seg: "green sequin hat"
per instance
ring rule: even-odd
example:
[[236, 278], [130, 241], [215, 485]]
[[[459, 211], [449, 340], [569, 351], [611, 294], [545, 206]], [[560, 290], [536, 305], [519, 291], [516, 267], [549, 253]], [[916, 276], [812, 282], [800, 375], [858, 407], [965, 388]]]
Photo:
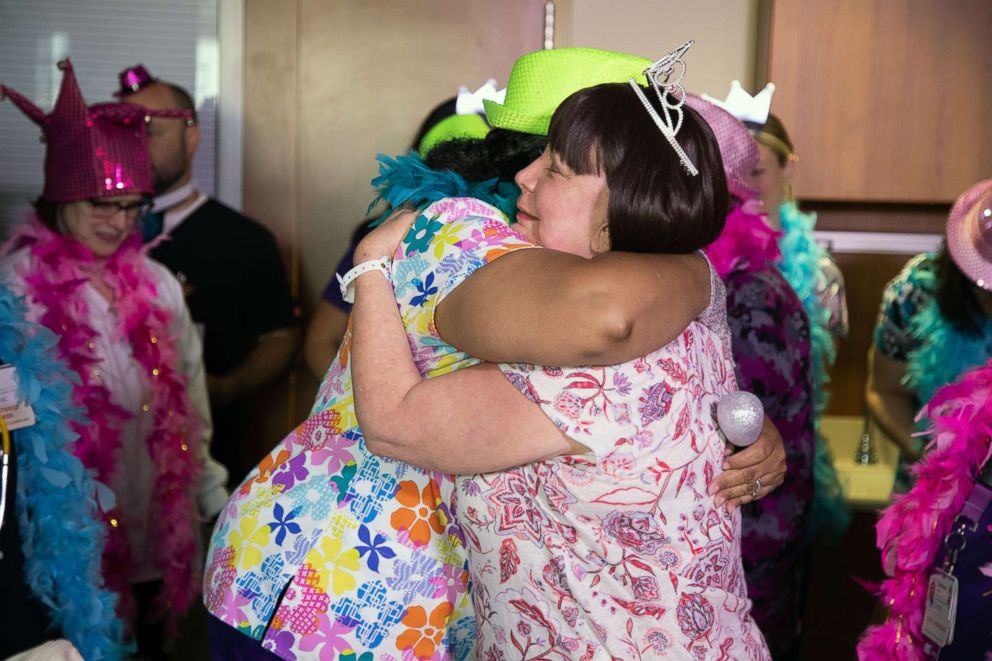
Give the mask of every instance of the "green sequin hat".
[[439, 122], [426, 132], [418, 147], [418, 151], [423, 158], [436, 145], [445, 141], [458, 138], [484, 138], [490, 129], [484, 118], [479, 114], [456, 115], [450, 116]]
[[643, 85], [648, 84], [643, 71], [652, 65], [651, 60], [627, 54], [590, 48], [564, 48], [538, 51], [521, 56], [514, 64], [507, 85], [505, 101], [501, 104], [490, 100], [484, 101], [487, 118], [492, 127], [539, 135], [547, 135], [552, 115], [559, 105], [572, 94], [582, 89], [605, 83], [624, 83], [632, 78]]

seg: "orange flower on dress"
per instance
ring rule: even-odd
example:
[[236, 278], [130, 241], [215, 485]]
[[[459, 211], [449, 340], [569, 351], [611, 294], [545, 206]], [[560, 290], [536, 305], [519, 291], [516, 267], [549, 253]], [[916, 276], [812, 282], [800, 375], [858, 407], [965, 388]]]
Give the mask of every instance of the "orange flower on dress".
[[271, 453], [265, 456], [258, 466], [258, 474], [254, 479], [244, 483], [239, 492], [243, 495], [248, 493], [253, 483], [263, 484], [268, 481], [274, 471], [289, 459], [290, 455], [289, 451], [284, 449], [274, 456]]
[[399, 531], [407, 531], [410, 539], [417, 546], [425, 545], [430, 541], [432, 528], [435, 533], [440, 534], [444, 532], [444, 525], [439, 516], [437, 509], [440, 502], [438, 485], [433, 479], [423, 488], [422, 492], [418, 491], [416, 482], [410, 481], [401, 481], [394, 498], [403, 506], [392, 513], [390, 521], [392, 526]]
[[431, 613], [429, 619], [424, 608], [420, 606], [410, 607], [402, 619], [402, 624], [410, 628], [403, 632], [397, 639], [397, 647], [404, 651], [412, 649], [415, 658], [419, 660], [432, 658], [445, 635], [447, 624], [454, 607], [449, 603], [445, 602], [438, 605]]

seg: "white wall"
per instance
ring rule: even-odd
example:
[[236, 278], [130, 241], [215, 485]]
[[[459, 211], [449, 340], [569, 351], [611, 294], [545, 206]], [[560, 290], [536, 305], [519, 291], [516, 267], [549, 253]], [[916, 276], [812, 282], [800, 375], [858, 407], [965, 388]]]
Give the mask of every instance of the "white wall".
[[731, 80], [739, 79], [746, 89], [753, 92], [757, 43], [759, 0], [556, 0], [556, 46], [581, 46], [626, 52], [655, 60], [690, 38], [697, 42], [687, 56], [687, 90], [724, 98]]

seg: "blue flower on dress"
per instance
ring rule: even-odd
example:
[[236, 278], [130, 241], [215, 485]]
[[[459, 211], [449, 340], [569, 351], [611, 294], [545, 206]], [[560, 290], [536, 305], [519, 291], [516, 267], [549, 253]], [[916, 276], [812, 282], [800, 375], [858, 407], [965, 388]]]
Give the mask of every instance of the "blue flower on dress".
[[427, 251], [434, 236], [444, 226], [434, 218], [428, 219], [425, 215], [420, 215], [415, 221], [414, 225], [408, 232], [402, 243], [407, 246], [406, 253], [422, 253]]
[[272, 532], [276, 532], [276, 545], [282, 546], [287, 533], [298, 534], [301, 530], [300, 526], [291, 520], [296, 517], [297, 512], [295, 509], [288, 512], [285, 512], [281, 504], [276, 503], [273, 511], [274, 521], [267, 524]]
[[332, 504], [336, 503], [338, 492], [333, 483], [324, 476], [315, 477], [298, 483], [286, 494], [292, 500], [296, 514], [301, 517], [308, 515], [317, 520], [322, 520], [330, 511]]
[[396, 262], [394, 276], [394, 280], [395, 292], [397, 297], [404, 297], [407, 289], [412, 286], [412, 279], [417, 277], [430, 268], [431, 264], [418, 254], [414, 254]]
[[377, 532], [372, 540], [371, 533], [365, 524], [359, 527], [358, 535], [362, 544], [355, 547], [363, 558], [368, 552], [367, 566], [373, 571], [378, 572], [380, 556], [385, 559], [393, 559], [397, 554], [385, 544], [387, 537]]
[[[375, 456], [370, 456], [365, 459], [357, 474], [348, 482], [344, 502], [348, 502], [351, 510], [355, 517], [362, 523], [369, 523], [382, 512], [384, 502], [392, 498], [397, 489], [397, 483], [395, 477], [383, 472], [381, 462]], [[338, 502], [342, 502], [340, 495]]]
[[476, 640], [476, 625], [474, 616], [460, 618], [450, 624], [443, 641], [443, 648], [450, 653], [454, 661], [465, 661], [473, 657]]
[[485, 264], [485, 260], [470, 251], [458, 251], [445, 256], [435, 267], [435, 271], [438, 276], [445, 277], [454, 282], [460, 282], [464, 280], [476, 270]]
[[410, 300], [410, 306], [414, 307], [423, 305], [430, 297], [438, 292], [438, 288], [434, 286], [434, 273], [428, 273], [425, 280], [414, 278], [412, 282], [419, 293]]
[[428, 597], [433, 595], [435, 588], [432, 578], [441, 574], [442, 570], [441, 564], [435, 559], [424, 553], [414, 553], [409, 560], [397, 561], [394, 567], [393, 575], [386, 578], [387, 585], [394, 591], [394, 595], [405, 603], [412, 603], [417, 596]]
[[377, 647], [389, 632], [389, 628], [399, 622], [405, 611], [405, 606], [387, 598], [388, 590], [380, 579], [360, 585], [355, 599], [346, 597], [333, 603], [331, 609], [346, 626], [355, 626], [355, 635], [359, 642], [370, 648]]
[[248, 599], [252, 599], [251, 608], [261, 620], [267, 621], [274, 610], [283, 588], [292, 576], [285, 571], [286, 566], [283, 557], [277, 554], [266, 556], [257, 571], [250, 571], [234, 581], [239, 594]]
[[331, 481], [337, 488], [337, 502], [339, 505], [349, 501], [353, 496], [349, 490], [352, 481], [357, 471], [357, 466], [355, 462], [350, 462], [342, 467], [339, 475], [331, 476]]

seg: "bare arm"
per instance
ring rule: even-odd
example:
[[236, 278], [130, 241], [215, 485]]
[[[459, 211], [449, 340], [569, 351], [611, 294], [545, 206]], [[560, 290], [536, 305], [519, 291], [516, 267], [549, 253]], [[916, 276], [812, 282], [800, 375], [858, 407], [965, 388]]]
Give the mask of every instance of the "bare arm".
[[[390, 285], [379, 273], [369, 273], [357, 279], [355, 303], [352, 314], [352, 372], [356, 413], [369, 451], [429, 469], [459, 474], [491, 472], [570, 453], [584, 453], [587, 449], [564, 436], [538, 408], [517, 391], [494, 365], [481, 365], [424, 381], [417, 371]], [[373, 257], [366, 255], [355, 261], [361, 262]]]
[[304, 347], [304, 355], [308, 368], [318, 381], [322, 379], [338, 350], [347, 326], [348, 314], [337, 307], [321, 300], [318, 304], [306, 332]]
[[916, 461], [920, 455], [912, 436], [917, 408], [916, 396], [901, 383], [906, 373], [906, 363], [892, 359], [879, 352], [873, 344], [869, 352], [869, 366], [866, 390], [866, 398], [869, 410], [880, 428], [900, 447], [906, 460], [910, 462]]
[[258, 337], [254, 348], [240, 365], [229, 373], [222, 375], [208, 374], [207, 381], [211, 403], [215, 405], [223, 405], [233, 402], [250, 393], [274, 379], [288, 367], [294, 356], [297, 348], [299, 331], [295, 325], [266, 333]]
[[710, 303], [709, 270], [704, 258], [698, 255], [649, 255], [607, 252], [590, 259], [548, 250], [517, 250], [482, 267], [448, 295], [439, 306], [435, 318], [437, 331], [448, 343], [472, 355], [491, 362], [524, 362], [549, 365], [616, 364], [643, 356], [675, 339]]

